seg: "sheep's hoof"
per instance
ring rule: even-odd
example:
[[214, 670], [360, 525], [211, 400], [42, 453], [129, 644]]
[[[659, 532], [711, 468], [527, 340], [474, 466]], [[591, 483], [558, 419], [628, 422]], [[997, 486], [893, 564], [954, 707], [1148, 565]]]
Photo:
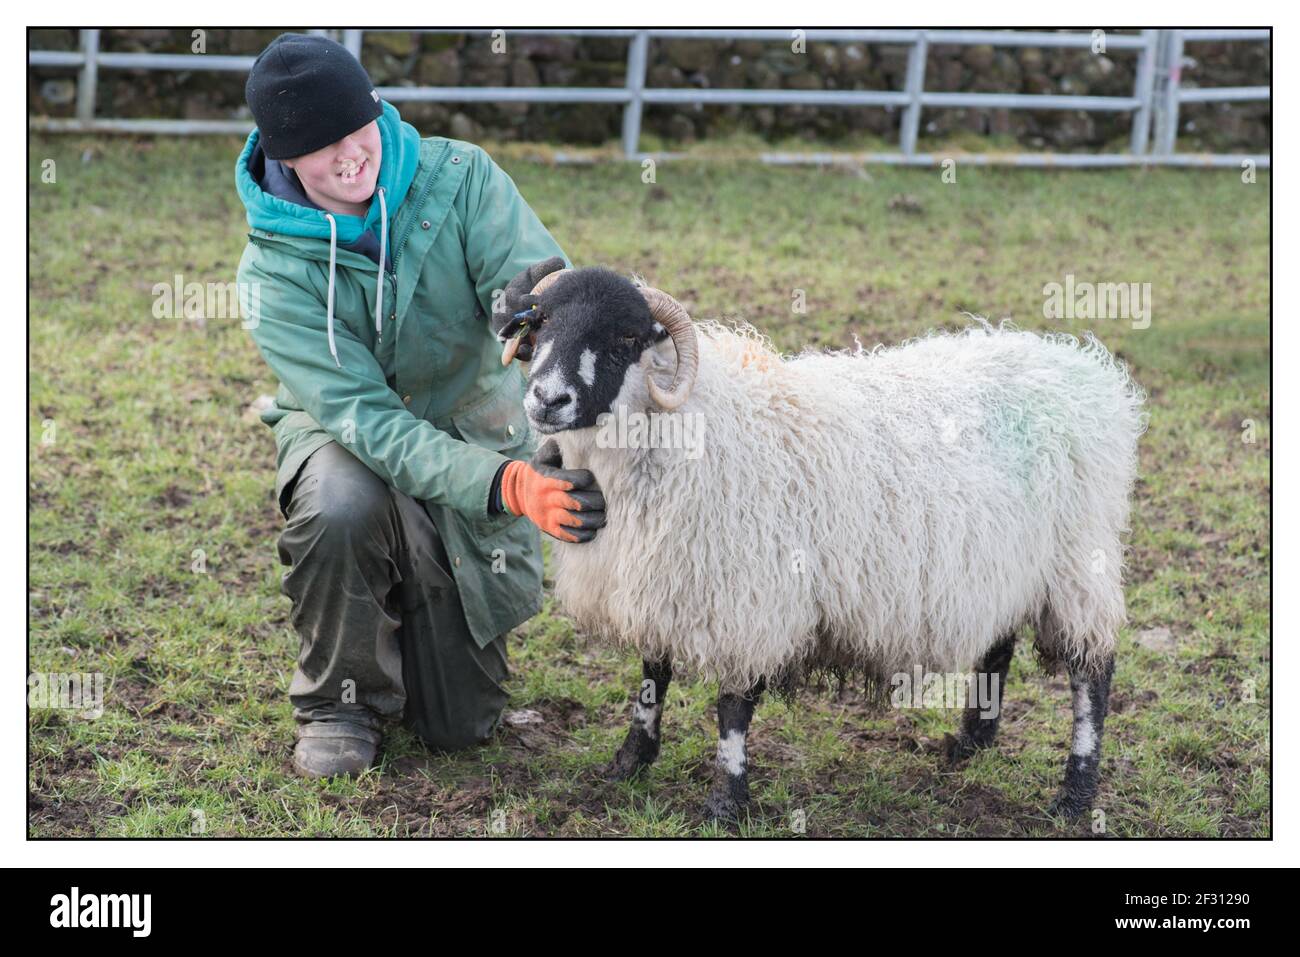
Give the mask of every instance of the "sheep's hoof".
[[1092, 803], [1090, 799], [1068, 789], [1062, 789], [1049, 804], [1047, 810], [1050, 815], [1073, 821], [1078, 819], [1084, 815], [1090, 810]]
[[965, 735], [955, 736], [950, 733], [944, 736], [941, 748], [945, 762], [950, 766], [957, 765], [973, 756], [979, 748], [975, 741]]
[[749, 804], [749, 791], [746, 775], [731, 776], [724, 773], [716, 776], [706, 802], [706, 811], [708, 816], [717, 821], [727, 823], [737, 823]]
[[651, 765], [658, 756], [658, 745], [651, 747], [649, 742], [628, 738], [616, 753], [613, 760], [602, 769], [605, 780], [613, 782], [630, 780], [634, 778], [643, 770]]
[[723, 790], [714, 790], [709, 795], [706, 802], [706, 813], [708, 817], [720, 823], [737, 824], [747, 805], [738, 801], [731, 795]]

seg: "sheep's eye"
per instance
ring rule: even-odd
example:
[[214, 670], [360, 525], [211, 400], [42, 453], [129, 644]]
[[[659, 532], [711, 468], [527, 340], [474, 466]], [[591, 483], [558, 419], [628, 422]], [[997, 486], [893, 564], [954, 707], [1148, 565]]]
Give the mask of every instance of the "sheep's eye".
[[634, 345], [638, 341], [638, 337], [634, 335], [629, 335], [621, 337], [623, 342], [630, 345]]

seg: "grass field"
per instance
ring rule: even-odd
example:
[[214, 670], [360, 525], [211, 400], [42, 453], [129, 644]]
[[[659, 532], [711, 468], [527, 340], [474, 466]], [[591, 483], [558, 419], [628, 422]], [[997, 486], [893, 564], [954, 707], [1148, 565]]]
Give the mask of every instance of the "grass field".
[[[30, 143], [29, 463], [30, 671], [104, 673], [107, 704], [97, 721], [52, 709], [29, 711], [29, 836], [433, 836], [453, 835], [666, 836], [735, 833], [705, 821], [702, 807], [716, 739], [710, 686], [686, 678], [673, 685], [665, 712], [665, 751], [649, 774], [629, 784], [605, 784], [596, 771], [621, 741], [640, 662], [578, 636], [553, 606], [511, 635], [512, 708], [538, 711], [543, 723], [505, 728], [488, 748], [435, 757], [399, 728], [387, 740], [381, 766], [355, 782], [307, 783], [289, 773], [293, 726], [286, 693], [296, 650], [274, 546], [282, 522], [272, 496], [274, 449], [270, 432], [244, 410], [274, 383], [238, 321], [154, 319], [152, 288], [158, 283], [232, 280], [246, 226], [232, 186], [235, 140], [143, 141], [35, 137]], [[959, 168], [955, 185], [931, 170], [824, 171], [733, 162], [663, 164], [649, 186], [636, 165], [550, 166], [496, 154], [575, 262], [640, 272], [685, 302], [697, 318], [745, 318], [786, 349], [877, 344], [964, 322], [963, 310], [1034, 328], [1095, 329], [1149, 392], [1151, 423], [1142, 445], [1127, 589], [1131, 622], [1121, 637], [1098, 803], [1108, 837], [1265, 837], [1271, 835], [1269, 174], [1244, 185], [1237, 170], [1068, 172]], [[1062, 774], [1070, 723], [1066, 679], [1040, 673], [1023, 641], [1012, 668], [999, 744], [954, 772], [935, 753], [957, 715], [942, 710], [867, 712], [851, 688], [814, 690], [760, 707], [751, 734], [753, 809], [739, 834], [831, 836], [1089, 836], [1095, 822], [1061, 825], [1043, 812]], [[1151, 327], [1114, 319], [1085, 323], [1043, 319], [1044, 285], [1066, 277], [1101, 282], [1151, 282]], [[791, 311], [792, 290], [805, 290], [807, 312]], [[56, 183], [41, 181], [45, 159], [55, 160]]]

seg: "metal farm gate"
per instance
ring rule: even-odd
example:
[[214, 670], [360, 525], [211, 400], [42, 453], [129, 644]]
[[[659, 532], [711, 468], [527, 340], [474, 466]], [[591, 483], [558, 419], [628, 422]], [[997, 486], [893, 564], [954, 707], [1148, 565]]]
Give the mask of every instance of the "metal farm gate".
[[[928, 92], [923, 87], [930, 44], [1092, 48], [1093, 33], [959, 30], [799, 30], [805, 42], [856, 42], [909, 47], [904, 89], [886, 91], [657, 88], [645, 87], [649, 43], [656, 39], [717, 39], [791, 42], [795, 31], [771, 29], [510, 29], [509, 34], [621, 37], [629, 39], [625, 86], [621, 88], [545, 87], [378, 87], [381, 97], [391, 101], [578, 103], [614, 103], [623, 104], [622, 147], [628, 160], [672, 158], [674, 154], [650, 154], [639, 151], [642, 114], [645, 104], [696, 104], [787, 105], [894, 108], [903, 111], [898, 153], [762, 153], [758, 158], [767, 163], [879, 163], [935, 166], [954, 155], [916, 152], [922, 114], [926, 108], [1008, 109], [1124, 112], [1132, 115], [1129, 151], [1123, 154], [1039, 153], [959, 154], [963, 163], [1076, 167], [1149, 165], [1270, 167], [1270, 152], [1245, 154], [1192, 154], [1175, 152], [1181, 104], [1271, 100], [1271, 86], [1188, 88], [1180, 85], [1185, 45], [1229, 41], [1271, 41], [1270, 29], [1144, 30], [1138, 35], [1105, 35], [1105, 50], [1134, 50], [1138, 59], [1134, 89], [1128, 97], [993, 93]], [[254, 56], [100, 52], [100, 29], [80, 30], [80, 51], [29, 51], [29, 66], [78, 68], [76, 118], [29, 117], [30, 131], [187, 134], [249, 132], [251, 121], [109, 118], [96, 114], [96, 87], [99, 69], [248, 72]], [[335, 36], [359, 59], [365, 33], [392, 31], [312, 30]], [[491, 30], [450, 29], [414, 31], [450, 34], [492, 34]]]

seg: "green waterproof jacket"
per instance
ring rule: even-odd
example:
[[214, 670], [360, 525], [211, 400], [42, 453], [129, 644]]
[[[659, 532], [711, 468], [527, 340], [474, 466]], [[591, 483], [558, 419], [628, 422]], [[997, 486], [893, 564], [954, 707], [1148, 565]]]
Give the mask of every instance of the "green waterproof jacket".
[[[277, 500], [312, 453], [330, 441], [341, 444], [393, 487], [423, 502], [446, 547], [471, 633], [480, 647], [540, 611], [542, 562], [538, 529], [527, 519], [487, 511], [492, 479], [505, 459], [528, 459], [537, 445], [522, 408], [524, 380], [517, 363], [504, 368], [488, 322], [496, 294], [526, 267], [563, 252], [520, 194], [511, 178], [480, 148], [463, 140], [421, 136], [386, 102], [379, 122], [383, 152], [376, 192], [366, 218], [328, 213], [265, 193], [249, 166], [260, 150], [254, 129], [236, 165], [236, 181], [251, 229], [237, 273], [245, 321], [263, 357], [281, 382], [274, 406], [261, 416], [273, 430], [278, 449]], [[379, 237], [392, 268], [382, 270], [365, 254], [344, 249], [367, 229]]]

